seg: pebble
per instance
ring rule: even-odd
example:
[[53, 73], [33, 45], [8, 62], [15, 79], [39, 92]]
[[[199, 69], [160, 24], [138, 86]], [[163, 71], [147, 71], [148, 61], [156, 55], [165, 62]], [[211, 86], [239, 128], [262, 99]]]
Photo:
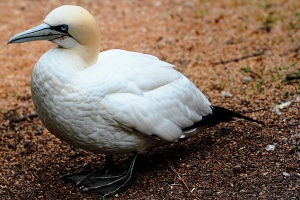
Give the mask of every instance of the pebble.
[[273, 111], [275, 114], [280, 116], [281, 115], [281, 111], [280, 110], [291, 105], [293, 102], [294, 101], [288, 101], [286, 102], [285, 102], [275, 106], [273, 109]]
[[234, 173], [244, 173], [246, 171], [246, 167], [242, 165], [238, 164], [239, 165], [234, 166], [232, 170], [233, 170]]
[[267, 145], [266, 150], [267, 151], [274, 151], [275, 149], [275, 145]]
[[157, 1], [157, 3], [156, 1], [154, 5], [157, 7], [160, 7], [162, 4], [160, 1]]
[[184, 5], [185, 7], [192, 8], [193, 7], [193, 3], [191, 2], [185, 2]]
[[243, 80], [244, 83], [248, 83], [252, 81], [252, 78], [250, 77], [244, 77]]
[[294, 139], [300, 139], [300, 133], [296, 134], [295, 134], [291, 136], [293, 140]]
[[220, 95], [221, 95], [221, 97], [229, 98], [233, 96], [231, 93], [224, 91], [222, 91]]
[[286, 172], [283, 172], [283, 176], [288, 177], [290, 177], [290, 174]]
[[281, 115], [281, 112], [278, 107], [275, 107], [273, 110], [274, 113], [279, 116]]

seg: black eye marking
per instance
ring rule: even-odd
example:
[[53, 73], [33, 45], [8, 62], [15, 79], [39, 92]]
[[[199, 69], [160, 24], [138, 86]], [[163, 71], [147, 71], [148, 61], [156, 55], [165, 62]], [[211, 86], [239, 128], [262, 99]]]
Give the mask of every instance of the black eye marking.
[[68, 25], [64, 24], [56, 26], [51, 26], [51, 29], [59, 32], [65, 33], [69, 35], [68, 30]]
[[60, 24], [60, 28], [62, 32], [68, 32], [68, 25], [64, 24], [62, 24], [61, 26]]

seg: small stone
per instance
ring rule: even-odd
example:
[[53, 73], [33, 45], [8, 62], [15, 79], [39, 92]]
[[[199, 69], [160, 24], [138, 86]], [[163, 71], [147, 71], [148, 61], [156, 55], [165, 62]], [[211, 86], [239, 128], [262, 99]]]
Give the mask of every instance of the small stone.
[[239, 164], [233, 167], [233, 172], [236, 173], [244, 173], [246, 171], [246, 167], [242, 165]]
[[281, 111], [280, 110], [285, 108], [286, 107], [290, 106], [293, 102], [294, 101], [288, 101], [286, 102], [285, 102], [275, 106], [273, 109], [273, 111], [275, 114], [280, 116], [281, 115]]
[[158, 7], [159, 7], [163, 4], [159, 1], [157, 1], [156, 3], [155, 1], [155, 6]]
[[243, 80], [244, 83], [248, 83], [252, 81], [252, 78], [250, 77], [244, 77]]
[[274, 151], [275, 149], [275, 145], [267, 145], [266, 150], [267, 151]]
[[290, 174], [286, 172], [283, 172], [283, 176], [288, 177], [290, 177]]
[[292, 101], [288, 101], [283, 103], [282, 103], [277, 106], [279, 107], [277, 108], [282, 109], [289, 106], [293, 103]]
[[229, 98], [233, 96], [231, 93], [224, 91], [222, 91], [220, 95], [221, 95], [221, 97]]
[[192, 8], [193, 7], [193, 3], [191, 2], [185, 2], [184, 5], [185, 7]]
[[274, 113], [279, 116], [281, 115], [281, 112], [278, 107], [275, 107], [273, 110]]
[[299, 134], [295, 134], [290, 137], [293, 139], [300, 139], [300, 132]]

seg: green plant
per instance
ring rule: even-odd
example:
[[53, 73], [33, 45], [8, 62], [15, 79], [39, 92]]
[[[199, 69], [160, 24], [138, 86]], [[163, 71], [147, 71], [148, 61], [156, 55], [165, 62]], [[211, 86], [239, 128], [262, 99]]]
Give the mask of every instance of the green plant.
[[263, 81], [264, 80], [260, 79], [256, 81], [255, 84], [256, 89], [258, 92], [262, 92], [264, 90], [262, 86], [263, 86]]
[[251, 68], [248, 66], [244, 67], [239, 70], [244, 73], [248, 73], [251, 72]]
[[276, 20], [275, 13], [276, 12], [271, 11], [273, 12], [269, 12], [266, 17], [262, 17], [261, 20], [262, 25], [262, 29], [267, 30], [265, 31], [270, 32], [274, 25]]

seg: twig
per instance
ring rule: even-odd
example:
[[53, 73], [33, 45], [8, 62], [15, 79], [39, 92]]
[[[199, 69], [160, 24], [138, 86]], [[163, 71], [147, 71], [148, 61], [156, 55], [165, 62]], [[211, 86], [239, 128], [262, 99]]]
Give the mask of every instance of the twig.
[[12, 113], [15, 114], [17, 110], [21, 109], [22, 108], [26, 108], [26, 109], [28, 108], [23, 106], [19, 106], [15, 108], [9, 110], [5, 113], [4, 114], [5, 117], [9, 117]]
[[293, 80], [300, 79], [300, 76], [287, 75], [286, 78], [286, 80]]
[[27, 120], [28, 119], [33, 119], [38, 117], [39, 116], [35, 113], [30, 113], [32, 114], [29, 114], [23, 117], [17, 118], [12, 118], [9, 123], [10, 124], [22, 122]]
[[241, 113], [251, 113], [258, 112], [263, 110], [267, 110], [269, 108], [267, 107], [263, 107], [253, 110], [248, 110]]
[[175, 169], [173, 165], [171, 165], [169, 161], [166, 157], [164, 152], [163, 151], [164, 156], [167, 161], [169, 166], [172, 170], [175, 174], [176, 172], [176, 174], [181, 181], [190, 193], [192, 193], [193, 190], [190, 190], [186, 183], [185, 179], [183, 178], [185, 177], [180, 176], [180, 175]]
[[282, 128], [286, 128], [300, 125], [300, 123], [299, 122], [296, 122], [289, 124], [279, 127]]
[[291, 124], [280, 126], [277, 124], [268, 124], [267, 127], [277, 127], [279, 129], [290, 128], [291, 127], [300, 125], [300, 123], [293, 123]]
[[173, 172], [177, 174], [178, 177], [190, 193], [191, 191], [187, 185], [186, 181], [185, 181], [184, 177], [180, 176], [180, 175], [175, 169], [172, 165], [170, 166]]
[[241, 60], [248, 59], [248, 58], [260, 56], [264, 54], [264, 51], [260, 52], [255, 52], [252, 54], [248, 55], [233, 59], [225, 61], [213, 62], [210, 63], [214, 65], [221, 64], [225, 64], [233, 62], [237, 62]]
[[22, 109], [24, 109], [28, 111], [28, 108], [24, 106], [18, 106], [18, 107], [11, 109], [4, 114], [4, 119], [9, 120], [9, 125], [14, 124], [12, 123], [17, 123], [26, 121], [28, 119], [33, 119], [38, 117], [38, 116], [35, 112], [33, 113], [28, 114], [22, 117], [16, 118], [18, 117], [14, 117], [17, 115], [17, 110]]

